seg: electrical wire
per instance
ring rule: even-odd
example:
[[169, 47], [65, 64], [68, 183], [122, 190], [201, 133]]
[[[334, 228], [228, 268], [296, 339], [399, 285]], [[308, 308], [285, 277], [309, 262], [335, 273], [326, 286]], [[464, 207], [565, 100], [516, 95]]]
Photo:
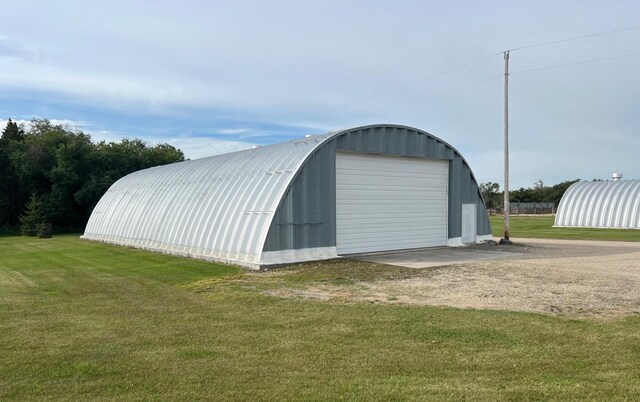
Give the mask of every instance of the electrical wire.
[[497, 79], [505, 75], [501, 74], [489, 78], [477, 81], [457, 87], [451, 89], [415, 99], [405, 102], [391, 106], [383, 108], [342, 121], [334, 124], [337, 125], [342, 124], [347, 122], [365, 117], [385, 111], [390, 110], [436, 97], [460, 90], [464, 89]]
[[[449, 73], [490, 59], [503, 54], [503, 52], [499, 52], [494, 54], [450, 68], [446, 70], [405, 83], [391, 88], [326, 109], [303, 116], [301, 119], [305, 119], [327, 113], [390, 93]], [[576, 40], [640, 29], [640, 25], [619, 29], [572, 37], [553, 41], [544, 42], [508, 49], [509, 53], [510, 52], [556, 44]], [[479, 81], [449, 90], [430, 95], [392, 106], [384, 108], [337, 123], [339, 124], [389, 110], [466, 88], [499, 78], [504, 75], [500, 75], [491, 78]], [[514, 75], [565, 67], [569, 66], [623, 58], [636, 56], [640, 56], [640, 53], [635, 53], [623, 55], [593, 59], [576, 62], [511, 72], [510, 75]]]
[[305, 119], [346, 107], [367, 100], [393, 92], [397, 90], [423, 82], [469, 66], [485, 61], [502, 54], [502, 52], [488, 56], [456, 66], [440, 72], [414, 80], [367, 96], [360, 98], [323, 110], [301, 117], [301, 119]]
[[640, 56], [640, 53], [634, 53], [630, 54], [627, 54], [609, 57], [592, 59], [575, 62], [555, 65], [543, 67], [529, 69], [511, 72], [508, 74], [511, 75], [522, 74], [527, 73], [559, 68], [570, 66], [597, 62], [624, 58], [638, 56]]
[[[500, 74], [489, 78], [477, 81], [461, 86], [450, 89], [402, 103], [379, 109], [336, 123], [337, 125], [372, 115], [429, 99], [474, 86], [497, 79], [504, 76], [504, 74]], [[597, 62], [631, 57], [640, 56], [640, 53], [631, 53], [622, 55], [586, 60], [575, 62], [530, 69], [510, 72], [509, 75], [514, 75], [560, 68], [570, 66]]]
[[554, 44], [592, 37], [606, 35], [633, 30], [640, 29], [640, 25], [631, 27], [615, 30], [596, 33], [567, 38], [558, 40], [538, 43], [525, 46], [508, 49], [510, 51], [515, 51]]

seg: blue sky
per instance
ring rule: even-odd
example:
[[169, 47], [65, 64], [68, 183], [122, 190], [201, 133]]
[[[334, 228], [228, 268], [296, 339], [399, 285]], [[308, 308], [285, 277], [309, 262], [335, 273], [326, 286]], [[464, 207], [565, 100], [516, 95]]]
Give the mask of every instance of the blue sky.
[[[460, 150], [471, 165], [479, 181], [502, 182], [502, 61], [501, 50], [640, 25], [640, 2], [636, 1], [272, 1], [25, 1], [2, 4], [0, 18], [0, 126], [10, 117], [23, 122], [35, 117], [47, 118], [91, 133], [94, 139], [117, 140], [123, 137], [139, 137], [151, 143], [167, 142], [184, 150], [188, 158], [196, 158], [343, 128], [374, 123], [403, 124], [418, 127], [446, 140]], [[538, 178], [551, 185], [567, 179], [608, 178], [613, 171], [621, 171], [625, 178], [640, 178], [640, 165], [636, 161], [640, 143], [640, 56], [634, 56], [517, 74], [522, 71], [595, 59], [640, 53], [640, 29], [513, 51], [511, 55], [511, 187], [530, 187]], [[485, 57], [481, 62], [386, 93], [391, 89]], [[381, 92], [379, 96], [351, 103]]]

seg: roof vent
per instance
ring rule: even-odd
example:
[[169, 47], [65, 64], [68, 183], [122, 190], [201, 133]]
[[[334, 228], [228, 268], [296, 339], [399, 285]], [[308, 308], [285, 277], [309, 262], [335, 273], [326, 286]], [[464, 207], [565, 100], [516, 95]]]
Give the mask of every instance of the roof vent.
[[613, 173], [612, 176], [612, 180], [614, 181], [618, 181], [622, 179], [622, 174], [620, 173]]

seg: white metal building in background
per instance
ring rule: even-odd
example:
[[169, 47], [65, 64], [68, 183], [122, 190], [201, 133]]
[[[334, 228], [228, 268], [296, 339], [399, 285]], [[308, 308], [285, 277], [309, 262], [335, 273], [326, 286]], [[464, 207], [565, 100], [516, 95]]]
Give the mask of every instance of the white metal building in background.
[[441, 246], [455, 246], [492, 239], [490, 223], [478, 185], [466, 161], [452, 146], [428, 133], [411, 127], [392, 125], [372, 125], [221, 155], [146, 169], [128, 175], [116, 182], [99, 201], [88, 222], [83, 238], [203, 259], [232, 263], [252, 268], [312, 260], [327, 259], [349, 254]]
[[558, 207], [554, 226], [559, 227], [617, 228], [622, 229], [640, 229], [640, 180], [621, 180], [621, 174], [614, 174], [612, 181], [578, 182], [569, 187], [563, 196]]

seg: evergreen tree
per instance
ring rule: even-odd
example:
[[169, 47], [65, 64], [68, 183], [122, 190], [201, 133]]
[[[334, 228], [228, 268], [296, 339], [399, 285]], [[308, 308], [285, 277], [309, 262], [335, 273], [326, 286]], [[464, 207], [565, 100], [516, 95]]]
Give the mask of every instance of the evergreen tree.
[[[20, 191], [15, 171], [12, 166], [10, 157], [12, 152], [22, 141], [22, 130], [18, 127], [16, 123], [10, 119], [0, 136], [0, 228], [4, 227], [15, 226], [18, 222], [18, 217], [22, 208], [19, 196]], [[18, 139], [18, 141], [12, 140], [10, 139]]]
[[24, 214], [19, 217], [21, 233], [25, 236], [37, 236], [39, 227], [43, 222], [43, 217], [42, 204], [40, 199], [34, 191], [26, 207]]
[[3, 131], [1, 139], [4, 141], [8, 141], [12, 140], [17, 141], [22, 141], [24, 138], [24, 130], [20, 127], [19, 127], [17, 123], [9, 119], [6, 126]]

